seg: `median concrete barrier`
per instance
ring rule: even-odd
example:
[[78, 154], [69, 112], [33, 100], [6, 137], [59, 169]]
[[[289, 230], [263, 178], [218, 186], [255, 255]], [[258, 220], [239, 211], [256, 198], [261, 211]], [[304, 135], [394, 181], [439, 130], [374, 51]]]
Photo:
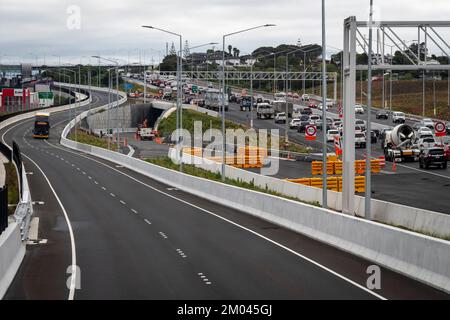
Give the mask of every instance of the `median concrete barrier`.
[[[61, 142], [64, 146], [87, 153], [123, 166], [141, 174], [189, 193], [261, 218], [328, 244], [366, 259], [450, 293], [450, 242], [426, 236], [396, 228], [346, 215], [314, 206], [262, 193], [236, 187], [184, 174], [148, 163], [119, 153], [96, 147], [84, 145], [67, 139], [66, 135], [74, 125], [76, 121], [72, 121], [64, 130]], [[288, 193], [294, 194], [304, 191], [308, 192], [308, 197], [315, 198], [322, 190], [294, 184], [288, 185], [269, 177], [251, 176], [255, 184], [273, 184], [273, 188]], [[247, 178], [237, 175], [237, 168], [227, 167], [228, 175], [242, 180]], [[331, 201], [339, 205], [338, 197], [333, 197]], [[211, 164], [211, 170], [218, 170], [217, 164]], [[241, 170], [240, 175], [247, 171]]]
[[21, 264], [25, 254], [25, 244], [21, 241], [20, 228], [16, 222], [10, 224], [6, 230], [0, 235], [0, 299], [3, 299], [4, 296], [15, 276]]

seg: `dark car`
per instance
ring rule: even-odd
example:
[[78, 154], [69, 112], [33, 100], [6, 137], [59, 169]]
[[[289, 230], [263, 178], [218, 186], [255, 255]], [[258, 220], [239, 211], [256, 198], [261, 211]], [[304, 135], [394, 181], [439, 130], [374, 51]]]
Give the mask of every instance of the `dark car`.
[[306, 129], [307, 126], [311, 125], [311, 122], [309, 121], [301, 121], [298, 126], [297, 129], [298, 127], [297, 131], [300, 133], [305, 133]]
[[303, 115], [311, 115], [312, 113], [312, 112], [311, 108], [307, 107], [303, 107], [305, 108], [301, 108], [300, 113]]
[[389, 118], [389, 112], [386, 110], [378, 110], [376, 114], [376, 119], [384, 119], [388, 120]]
[[372, 144], [376, 144], [378, 141], [378, 136], [376, 132], [375, 131], [371, 131], [371, 142]]
[[246, 110], [250, 111], [252, 107], [252, 101], [251, 97], [250, 97], [244, 96], [246, 97], [242, 97], [240, 103], [240, 110], [242, 111], [246, 111]]
[[449, 135], [450, 135], [450, 122], [446, 124], [446, 134]]
[[435, 166], [442, 167], [442, 169], [446, 169], [447, 167], [447, 157], [446, 159], [444, 148], [438, 147], [432, 147], [434, 148], [430, 148], [424, 149], [422, 150], [419, 156], [419, 164], [420, 168], [424, 168], [428, 169], [431, 166]]

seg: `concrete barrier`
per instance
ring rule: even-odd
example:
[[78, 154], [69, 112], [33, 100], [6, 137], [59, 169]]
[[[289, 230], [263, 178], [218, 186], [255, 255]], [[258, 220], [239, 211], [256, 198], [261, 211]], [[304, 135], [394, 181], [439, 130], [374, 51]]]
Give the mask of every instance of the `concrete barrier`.
[[[422, 235], [377, 223], [342, 214], [336, 212], [274, 196], [228, 185], [184, 174], [148, 163], [125, 155], [100, 148], [82, 144], [66, 139], [66, 135], [74, 125], [76, 121], [72, 121], [65, 129], [61, 141], [62, 145], [72, 149], [78, 150], [118, 164], [156, 180], [170, 185], [184, 191], [209, 200], [244, 212], [306, 235], [310, 237], [384, 266], [388, 268], [450, 293], [450, 242]], [[301, 191], [295, 184], [287, 185], [276, 179], [271, 181], [274, 187], [294, 194]], [[256, 183], [270, 183], [267, 177], [253, 176]], [[315, 198], [316, 193], [321, 193], [320, 189], [307, 189], [311, 198]], [[211, 164], [212, 168], [218, 169], [216, 164]], [[236, 174], [232, 169], [230, 175]], [[340, 202], [337, 198], [331, 201]]]
[[0, 236], [0, 299], [3, 299], [4, 296], [15, 276], [15, 275], [21, 264], [25, 254], [25, 244], [21, 241], [20, 228], [17, 223], [11, 223], [5, 231]]

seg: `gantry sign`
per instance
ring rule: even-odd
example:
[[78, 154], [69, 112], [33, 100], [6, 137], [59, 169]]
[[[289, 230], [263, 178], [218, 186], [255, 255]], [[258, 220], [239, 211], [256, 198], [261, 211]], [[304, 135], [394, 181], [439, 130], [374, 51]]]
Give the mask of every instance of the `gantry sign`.
[[[322, 72], [316, 72], [262, 72], [256, 71], [252, 72], [236, 71], [226, 71], [225, 74], [226, 79], [231, 80], [247, 81], [254, 80], [263, 80], [272, 81], [277, 80], [300, 81], [304, 80], [309, 81], [318, 80], [322, 80]], [[196, 80], [222, 80], [222, 71], [183, 71], [183, 78], [188, 78]], [[158, 73], [162, 76], [176, 76], [176, 71], [161, 71]], [[327, 80], [332, 81], [337, 80], [337, 73], [327, 73]]]
[[[372, 28], [377, 32], [376, 45], [370, 57], [374, 64], [371, 69], [376, 70], [431, 71], [450, 70], [450, 65], [432, 64], [425, 58], [422, 62], [421, 53], [419, 49], [417, 54], [411, 51], [403, 40], [398, 35], [398, 29], [414, 29], [417, 33], [418, 49], [423, 41], [426, 53], [431, 42], [448, 57], [450, 53], [450, 47], [448, 43], [440, 33], [438, 28], [450, 28], [450, 21], [381, 21], [372, 23]], [[344, 22], [344, 34], [343, 75], [344, 81], [343, 85], [344, 125], [343, 178], [342, 211], [353, 216], [355, 212], [355, 189], [354, 185], [355, 169], [354, 165], [355, 159], [355, 114], [356, 92], [356, 71], [361, 70], [368, 70], [368, 65], [356, 65], [357, 44], [364, 50], [369, 46], [360, 29], [369, 29], [369, 22], [356, 20], [356, 17], [349, 17]], [[385, 58], [385, 47], [395, 47], [412, 63], [408, 65], [393, 65], [391, 60]]]

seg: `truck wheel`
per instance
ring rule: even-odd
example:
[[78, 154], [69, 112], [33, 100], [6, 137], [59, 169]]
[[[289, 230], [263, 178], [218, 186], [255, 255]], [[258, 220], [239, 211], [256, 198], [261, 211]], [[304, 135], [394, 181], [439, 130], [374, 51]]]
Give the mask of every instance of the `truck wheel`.
[[424, 167], [422, 161], [419, 161], [419, 165], [420, 169], [423, 169]]
[[442, 165], [442, 169], [445, 169], [443, 170], [447, 169], [447, 162], [446, 162]]

